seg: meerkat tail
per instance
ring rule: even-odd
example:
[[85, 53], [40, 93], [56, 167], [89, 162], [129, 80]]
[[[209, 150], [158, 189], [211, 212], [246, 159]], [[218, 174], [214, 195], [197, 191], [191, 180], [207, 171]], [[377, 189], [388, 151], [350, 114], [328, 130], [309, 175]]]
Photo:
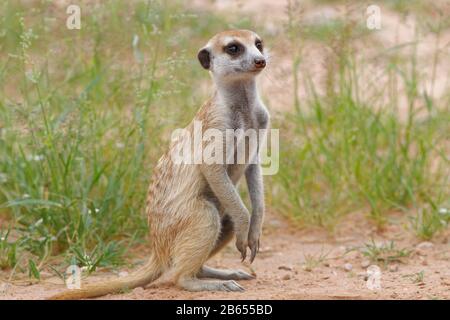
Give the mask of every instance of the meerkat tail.
[[72, 300], [97, 297], [112, 293], [117, 293], [126, 290], [133, 289], [137, 287], [144, 286], [157, 279], [162, 274], [161, 266], [152, 255], [147, 264], [142, 267], [128, 276], [120, 278], [90, 284], [81, 289], [73, 289], [64, 291], [48, 298], [48, 300]]

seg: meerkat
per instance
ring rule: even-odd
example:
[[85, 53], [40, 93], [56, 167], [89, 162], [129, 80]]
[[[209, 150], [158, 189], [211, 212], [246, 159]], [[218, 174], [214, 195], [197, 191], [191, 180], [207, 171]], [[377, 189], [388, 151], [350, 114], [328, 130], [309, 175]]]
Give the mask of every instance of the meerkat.
[[[258, 145], [253, 154], [246, 154], [244, 163], [226, 163], [174, 164], [169, 153], [179, 142], [173, 140], [169, 149], [160, 159], [154, 169], [146, 203], [151, 239], [151, 255], [148, 261], [142, 268], [128, 276], [104, 282], [90, 284], [81, 289], [67, 290], [49, 299], [75, 299], [96, 297], [146, 285], [160, 277], [164, 273], [169, 271], [173, 274], [174, 282], [180, 287], [189, 291], [244, 291], [243, 287], [234, 280], [252, 280], [254, 276], [240, 270], [221, 270], [206, 266], [205, 262], [220, 250], [235, 236], [235, 243], [243, 262], [247, 257], [247, 246], [250, 250], [250, 263], [254, 260], [259, 249], [261, 232], [265, 212], [262, 170], [259, 161], [259, 146], [264, 142], [258, 138]], [[224, 132], [228, 129], [256, 130], [267, 129], [269, 125], [269, 113], [260, 98], [256, 86], [256, 78], [266, 66], [267, 55], [261, 38], [254, 32], [247, 30], [230, 30], [216, 34], [198, 53], [197, 57], [202, 67], [210, 72], [215, 86], [215, 91], [211, 98], [200, 108], [193, 120], [185, 129], [192, 135], [194, 121], [200, 121], [204, 130], [211, 128]], [[239, 194], [237, 184], [244, 175], [246, 179], [252, 210], [250, 214]], [[235, 148], [231, 157], [237, 158]], [[220, 143], [227, 144], [225, 139]]]

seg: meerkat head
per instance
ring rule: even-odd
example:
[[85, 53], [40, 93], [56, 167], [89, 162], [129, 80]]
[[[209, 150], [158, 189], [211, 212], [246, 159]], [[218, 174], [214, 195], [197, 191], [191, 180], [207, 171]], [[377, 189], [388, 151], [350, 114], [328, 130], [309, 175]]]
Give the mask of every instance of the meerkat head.
[[216, 34], [198, 53], [198, 59], [203, 67], [213, 73], [214, 78], [226, 80], [237, 80], [254, 77], [260, 73], [266, 67], [266, 56], [262, 40], [256, 33], [248, 30], [230, 30]]

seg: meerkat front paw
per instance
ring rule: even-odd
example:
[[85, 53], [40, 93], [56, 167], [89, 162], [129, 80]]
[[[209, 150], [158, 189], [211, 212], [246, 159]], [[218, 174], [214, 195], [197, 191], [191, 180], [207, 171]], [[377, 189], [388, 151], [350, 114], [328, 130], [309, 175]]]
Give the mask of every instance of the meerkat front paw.
[[250, 225], [250, 217], [249, 213], [245, 210], [239, 217], [238, 222], [235, 224], [237, 228], [235, 232], [236, 234], [236, 248], [238, 249], [241, 254], [242, 261], [244, 261], [246, 257], [247, 253], [248, 241], [248, 237]]
[[244, 261], [246, 258], [248, 242], [247, 237], [248, 237], [248, 233], [244, 232], [241, 232], [236, 234], [236, 247], [241, 254], [242, 261]]
[[263, 219], [264, 213], [264, 209], [254, 209], [252, 213], [250, 226], [248, 238], [248, 245], [250, 249], [251, 253], [250, 258], [250, 263], [253, 262], [259, 250], [260, 244], [260, 239], [262, 228]]
[[249, 233], [248, 241], [248, 245], [250, 249], [251, 253], [250, 258], [250, 262], [251, 264], [254, 260], [258, 251], [259, 251], [260, 241], [260, 232], [258, 231], [251, 230]]

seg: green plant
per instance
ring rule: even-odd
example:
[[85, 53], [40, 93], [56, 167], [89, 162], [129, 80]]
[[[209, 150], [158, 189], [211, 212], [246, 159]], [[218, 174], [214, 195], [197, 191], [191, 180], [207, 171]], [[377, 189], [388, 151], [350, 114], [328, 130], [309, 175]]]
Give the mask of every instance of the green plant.
[[321, 251], [320, 254], [316, 255], [306, 254], [304, 256], [304, 260], [303, 269], [306, 271], [310, 272], [321, 264], [326, 260], [329, 253], [325, 253]]
[[73, 254], [73, 258], [70, 264], [75, 264], [81, 267], [85, 267], [88, 274], [96, 271], [97, 267], [114, 266], [112, 267], [120, 266], [124, 264], [122, 257], [124, 253], [124, 249], [119, 242], [110, 242], [106, 245], [99, 241], [100, 244], [96, 246], [88, 253], [81, 247], [77, 246], [72, 247], [71, 251]]
[[414, 284], [420, 284], [424, 283], [424, 279], [425, 273], [422, 269], [422, 271], [416, 273], [405, 275], [402, 277], [406, 277], [411, 279]]
[[[448, 186], [449, 168], [445, 150], [450, 114], [445, 99], [438, 101], [432, 99], [426, 91], [421, 91], [421, 75], [417, 67], [417, 43], [406, 45], [408, 54], [402, 58], [396, 53], [403, 45], [374, 55], [379, 59], [386, 59], [383, 75], [389, 79], [384, 90], [379, 91], [379, 85], [361, 87], [365, 80], [360, 78], [372, 58], [356, 55], [355, 40], [361, 36], [353, 27], [353, 22], [350, 18], [344, 25], [328, 35], [332, 39], [325, 44], [330, 53], [325, 55], [326, 69], [324, 88], [319, 88], [306, 67], [302, 66], [303, 43], [297, 40], [303, 38], [301, 14], [295, 15], [296, 4], [291, 1], [286, 32], [291, 43], [294, 94], [292, 101], [294, 111], [280, 116], [274, 120], [274, 127], [279, 127], [281, 136], [280, 171], [274, 178], [274, 204], [277, 209], [302, 224], [314, 224], [333, 229], [337, 219], [347, 212], [366, 210], [371, 219], [381, 228], [386, 224], [390, 212], [425, 208], [431, 201], [438, 207], [450, 196]], [[405, 101], [400, 112], [399, 92], [398, 87], [400, 83], [404, 88]], [[300, 99], [298, 89], [300, 82], [306, 90], [306, 98]]]
[[418, 237], [425, 240], [429, 240], [438, 232], [446, 228], [450, 221], [450, 213], [447, 209], [443, 208], [438, 208], [434, 206], [429, 207], [421, 209], [417, 215], [411, 217], [411, 225], [413, 230]]
[[9, 242], [8, 239], [10, 232], [10, 230], [2, 231], [0, 228], [0, 269], [5, 269], [13, 267], [16, 264], [17, 260], [17, 243], [15, 242]]
[[382, 262], [385, 266], [393, 262], [404, 262], [406, 258], [410, 257], [411, 251], [405, 248], [400, 249], [396, 247], [394, 241], [391, 241], [387, 243], [376, 244], [373, 239], [371, 243], [366, 243], [364, 247], [361, 250], [363, 255], [370, 259], [374, 263]]

